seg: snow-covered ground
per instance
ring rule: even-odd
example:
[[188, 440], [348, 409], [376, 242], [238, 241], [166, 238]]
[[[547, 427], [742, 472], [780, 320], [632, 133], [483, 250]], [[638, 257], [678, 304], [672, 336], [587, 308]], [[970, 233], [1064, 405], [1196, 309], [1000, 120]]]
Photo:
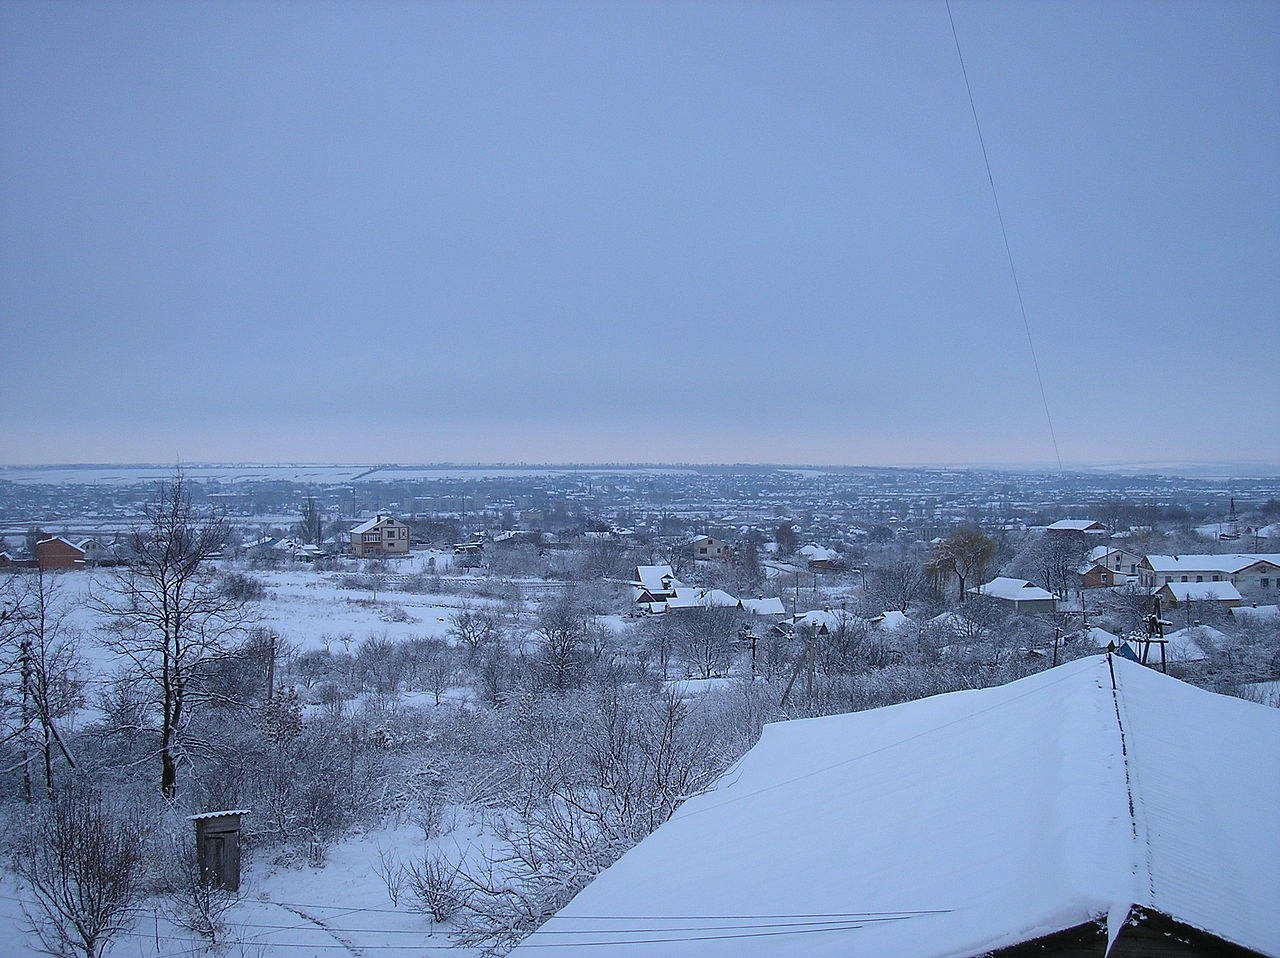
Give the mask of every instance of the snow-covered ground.
[[[394, 907], [378, 873], [379, 853], [393, 851], [403, 863], [421, 856], [428, 847], [419, 828], [406, 826], [357, 834], [331, 847], [325, 867], [294, 867], [254, 861], [245, 868], [237, 902], [225, 913], [220, 948], [210, 949], [207, 940], [165, 919], [158, 902], [149, 902], [107, 954], [127, 958], [194, 958], [211, 954], [228, 958], [340, 958], [381, 955], [391, 958], [424, 958], [446, 954], [463, 958], [477, 954], [476, 950], [453, 947], [446, 925], [435, 924], [429, 915], [413, 911], [407, 889]], [[0, 953], [9, 958], [36, 958], [40, 953], [27, 931], [21, 903], [31, 898], [10, 876], [0, 874]], [[479, 829], [465, 825], [432, 843], [451, 853], [484, 841]]]
[[[453, 949], [444, 927], [411, 910], [407, 891], [394, 908], [378, 871], [379, 851], [393, 849], [402, 862], [421, 856], [428, 847], [419, 828], [409, 825], [354, 834], [330, 848], [325, 867], [300, 867], [256, 859], [247, 863], [240, 899], [227, 915], [226, 947], [209, 953], [204, 940], [166, 920], [150, 906], [118, 941], [111, 954], [141, 958], [186, 958], [213, 953], [231, 958], [326, 958], [349, 955], [422, 956], [475, 954], [471, 949]], [[339, 587], [342, 575], [301, 568], [248, 571], [266, 586], [267, 598], [249, 603], [257, 625], [273, 629], [300, 650], [329, 646], [336, 652], [355, 647], [370, 634], [400, 640], [416, 636], [446, 636], [451, 615], [465, 602], [475, 606], [498, 601], [455, 594], [420, 594], [383, 590], [376, 594]], [[95, 701], [95, 688], [123, 663], [99, 640], [105, 620], [88, 605], [92, 595], [104, 595], [110, 584], [110, 570], [86, 570], [55, 575], [59, 594], [70, 610], [67, 623], [79, 632], [89, 680], [87, 699]], [[39, 954], [26, 932], [19, 899], [25, 897], [12, 878], [0, 874], [0, 958], [25, 958]], [[460, 850], [484, 849], [484, 830], [464, 816], [456, 827], [429, 843], [456, 858]], [[404, 704], [431, 705], [429, 693], [405, 694]], [[400, 574], [418, 572], [426, 559], [397, 569]], [[625, 621], [619, 616], [602, 617], [611, 628], [620, 629]], [[77, 718], [81, 724], [97, 715], [89, 708]]]

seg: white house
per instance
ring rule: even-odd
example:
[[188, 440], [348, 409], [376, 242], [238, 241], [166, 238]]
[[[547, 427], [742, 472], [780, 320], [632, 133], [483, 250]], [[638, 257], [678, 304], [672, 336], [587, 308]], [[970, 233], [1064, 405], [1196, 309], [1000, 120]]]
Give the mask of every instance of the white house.
[[1230, 582], [1243, 594], [1264, 598], [1280, 595], [1280, 554], [1255, 553], [1251, 554], [1230, 554], [1147, 555], [1138, 566], [1140, 585], [1153, 590], [1163, 585], [1180, 582]]
[[730, 548], [727, 542], [710, 536], [700, 535], [689, 541], [695, 559], [724, 559], [730, 554]]
[[1054, 594], [1026, 580], [1008, 577], [996, 577], [988, 582], [967, 590], [969, 594], [986, 596], [1012, 605], [1015, 611], [1027, 613], [1055, 612], [1057, 598]]

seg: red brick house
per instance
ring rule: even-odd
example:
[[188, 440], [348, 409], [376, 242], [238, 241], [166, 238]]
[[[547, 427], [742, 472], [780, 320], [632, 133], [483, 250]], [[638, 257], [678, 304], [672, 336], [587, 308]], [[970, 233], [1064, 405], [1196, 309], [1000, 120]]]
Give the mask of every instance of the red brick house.
[[86, 555], [85, 551], [61, 537], [54, 537], [37, 542], [36, 548], [36, 566], [43, 571], [70, 569], [81, 569], [85, 567]]

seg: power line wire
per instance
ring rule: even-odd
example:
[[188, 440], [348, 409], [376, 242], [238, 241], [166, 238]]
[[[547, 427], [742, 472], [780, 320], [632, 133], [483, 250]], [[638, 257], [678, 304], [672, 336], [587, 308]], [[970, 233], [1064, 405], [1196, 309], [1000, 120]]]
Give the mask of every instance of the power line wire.
[[945, 0], [947, 12], [978, 137], [1011, 274], [1038, 385], [1059, 470], [1064, 471], [1055, 430], [1027, 314], [1021, 285], [1018, 277], [988, 153], [957, 32], [949, 0]]

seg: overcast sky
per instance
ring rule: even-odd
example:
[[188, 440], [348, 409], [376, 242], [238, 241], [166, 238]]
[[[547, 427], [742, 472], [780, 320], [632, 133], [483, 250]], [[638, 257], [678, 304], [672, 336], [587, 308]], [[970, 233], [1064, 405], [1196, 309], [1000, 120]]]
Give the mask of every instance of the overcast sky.
[[[649, 461], [879, 464], [1054, 461], [1055, 455], [944, 3], [930, 2], [215, 2], [6, 2], [0, 5], [0, 306], [5, 320], [0, 462], [171, 461]], [[1280, 4], [1272, 3], [952, 2], [1063, 460], [1280, 459]]]

